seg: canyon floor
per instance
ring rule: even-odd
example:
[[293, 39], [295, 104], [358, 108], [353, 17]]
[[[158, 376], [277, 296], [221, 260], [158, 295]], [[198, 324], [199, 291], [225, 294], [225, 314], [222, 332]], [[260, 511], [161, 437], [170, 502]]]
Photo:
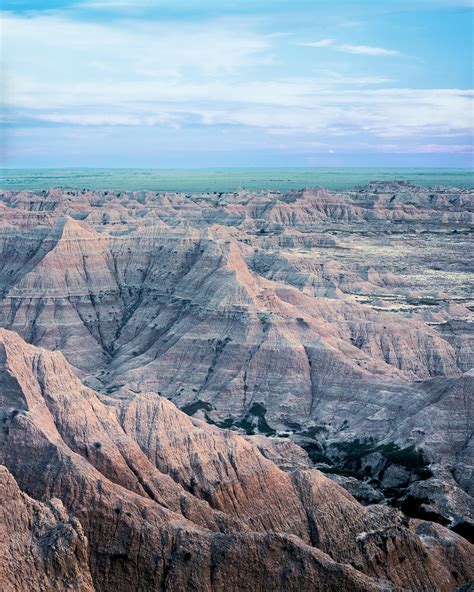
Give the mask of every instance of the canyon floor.
[[0, 578], [4, 591], [279, 590], [383, 590], [444, 591], [467, 590], [474, 577], [473, 532], [474, 467], [472, 237], [474, 194], [466, 189], [416, 186], [407, 182], [377, 182], [340, 193], [317, 189], [193, 194], [72, 190], [0, 191], [0, 462], [3, 466], [0, 481]]

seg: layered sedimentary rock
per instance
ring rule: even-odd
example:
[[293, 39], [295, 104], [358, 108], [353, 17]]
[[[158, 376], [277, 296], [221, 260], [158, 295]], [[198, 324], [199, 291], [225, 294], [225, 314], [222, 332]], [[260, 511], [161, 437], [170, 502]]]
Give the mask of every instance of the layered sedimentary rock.
[[[62, 351], [81, 379], [97, 390], [128, 402], [151, 391], [161, 393], [189, 414], [248, 434], [285, 435], [309, 450], [312, 461], [325, 470], [345, 471], [367, 482], [407, 509], [417, 500], [430, 515], [453, 527], [473, 520], [469, 509], [473, 468], [472, 409], [468, 395], [472, 386], [472, 303], [469, 292], [468, 230], [472, 220], [472, 194], [467, 190], [416, 187], [406, 183], [372, 184], [365, 188], [336, 194], [319, 189], [281, 193], [275, 192], [190, 195], [168, 193], [95, 191], [2, 192], [1, 196], [0, 325], [15, 330], [30, 343]], [[293, 462], [280, 457], [279, 464], [287, 467]]]
[[0, 330], [1, 439], [0, 453], [2, 488], [2, 543], [7, 550], [2, 568], [8, 590], [40, 589], [51, 590], [184, 590], [396, 590], [452, 590], [467, 583], [474, 573], [472, 546], [461, 537], [436, 524], [405, 518], [400, 512], [383, 506], [362, 507], [345, 491], [314, 468], [283, 472], [252, 441], [185, 415], [169, 401], [153, 393], [144, 393], [129, 402], [104, 396], [82, 385], [61, 353], [53, 353], [27, 344], [13, 332]]
[[93, 592], [94, 588], [88, 565], [88, 545], [80, 522], [67, 513], [61, 501], [57, 499], [50, 500], [45, 503], [34, 500], [21, 491], [13, 477], [4, 466], [0, 466], [0, 580], [2, 588], [5, 592], [24, 590], [44, 590], [62, 592]]

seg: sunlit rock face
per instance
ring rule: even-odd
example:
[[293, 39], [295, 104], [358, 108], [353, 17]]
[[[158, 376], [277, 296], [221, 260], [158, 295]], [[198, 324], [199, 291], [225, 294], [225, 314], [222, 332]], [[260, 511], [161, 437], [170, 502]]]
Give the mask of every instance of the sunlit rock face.
[[1, 438], [0, 443], [1, 548], [0, 573], [4, 590], [147, 590], [345, 590], [453, 590], [467, 583], [474, 574], [471, 545], [462, 537], [435, 523], [408, 519], [398, 511], [382, 505], [363, 506], [337, 484], [312, 467], [284, 471], [268, 458], [273, 454], [285, 456], [284, 447], [261, 436], [253, 440], [186, 415], [157, 393], [143, 393], [125, 401], [100, 394], [82, 384], [62, 354], [26, 344], [16, 333], [0, 329]]
[[[223, 427], [239, 432], [259, 455], [287, 471], [315, 467], [362, 482], [362, 489], [346, 478], [339, 481], [361, 499], [384, 499], [414, 517], [434, 519], [468, 537], [472, 527], [473, 426], [472, 411], [472, 303], [470, 291], [469, 229], [473, 218], [473, 196], [468, 190], [417, 187], [406, 183], [373, 183], [366, 187], [341, 193], [309, 189], [287, 193], [243, 191], [200, 195], [144, 192], [6, 191], [0, 193], [0, 326], [13, 330], [30, 344], [62, 352], [77, 378], [100, 394], [102, 403], [121, 401], [121, 429], [132, 430], [137, 442], [173, 440], [174, 435], [144, 436], [155, 404], [146, 398], [161, 393], [160, 409], [170, 400], [195, 420]], [[160, 468], [183, 488], [226, 513], [225, 486], [221, 494], [212, 493], [207, 482], [221, 481], [224, 464], [205, 463], [212, 476], [199, 476], [178, 452], [180, 461]], [[288, 523], [264, 522], [266, 499], [261, 499], [254, 507], [255, 518], [248, 528], [287, 532]], [[146, 454], [171, 464], [159, 444]], [[125, 468], [120, 484], [140, 494]], [[303, 526], [293, 534], [306, 542]], [[115, 466], [115, 460], [106, 462], [95, 470]]]

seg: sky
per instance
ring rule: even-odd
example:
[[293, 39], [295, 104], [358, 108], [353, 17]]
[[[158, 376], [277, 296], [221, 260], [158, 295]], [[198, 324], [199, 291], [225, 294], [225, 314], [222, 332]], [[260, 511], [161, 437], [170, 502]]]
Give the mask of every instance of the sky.
[[277, 167], [356, 166], [473, 167], [473, 1], [467, 0], [282, 0], [2, 0], [1, 21], [2, 134], [0, 140], [2, 167]]

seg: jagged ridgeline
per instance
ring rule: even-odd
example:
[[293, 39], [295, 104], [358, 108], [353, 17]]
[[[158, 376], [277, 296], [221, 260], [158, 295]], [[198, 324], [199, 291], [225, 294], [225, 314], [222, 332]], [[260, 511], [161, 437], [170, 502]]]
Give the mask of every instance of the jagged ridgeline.
[[[168, 400], [154, 393], [143, 393], [125, 401], [113, 400], [83, 386], [61, 353], [52, 353], [27, 344], [13, 332], [0, 330], [0, 372], [3, 387], [0, 448], [1, 472], [1, 523], [5, 530], [1, 539], [0, 574], [6, 590], [129, 590], [132, 584], [140, 589], [195, 590], [335, 590], [380, 591], [389, 589], [450, 590], [468, 581], [473, 574], [471, 547], [466, 540], [436, 523], [411, 520], [385, 505], [362, 506], [343, 489], [304, 462], [295, 444], [263, 438], [251, 440], [185, 415]], [[281, 457], [294, 466], [286, 472], [277, 466]]]
[[[197, 194], [97, 191], [4, 191], [0, 193], [0, 326], [6, 329], [2, 335], [2, 460], [11, 475], [3, 474], [6, 519], [17, 534], [18, 549], [31, 544], [37, 573], [6, 544], [3, 567], [39, 590], [53, 573], [58, 589], [129, 590], [139, 582], [143, 589], [180, 590], [189, 581], [199, 590], [266, 590], [272, 581], [285, 590], [325, 589], [376, 590], [389, 586], [415, 590], [454, 590], [469, 579], [471, 560], [473, 469], [471, 264], [468, 256], [473, 197], [469, 189], [417, 187], [408, 183], [376, 183], [339, 193], [318, 189]], [[249, 565], [248, 581], [237, 581], [238, 565]], [[49, 542], [56, 537], [63, 554], [55, 555]], [[33, 529], [27, 516], [43, 516]]]

